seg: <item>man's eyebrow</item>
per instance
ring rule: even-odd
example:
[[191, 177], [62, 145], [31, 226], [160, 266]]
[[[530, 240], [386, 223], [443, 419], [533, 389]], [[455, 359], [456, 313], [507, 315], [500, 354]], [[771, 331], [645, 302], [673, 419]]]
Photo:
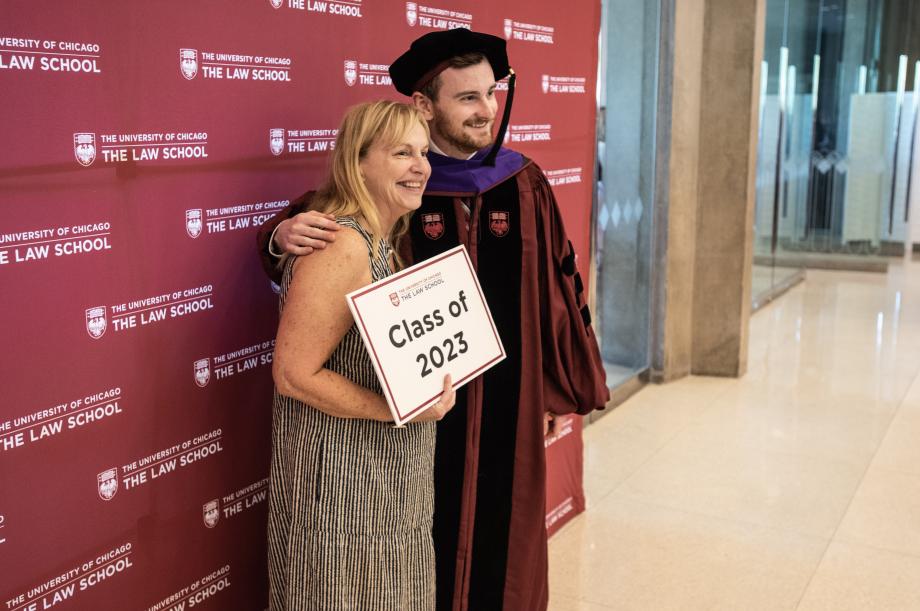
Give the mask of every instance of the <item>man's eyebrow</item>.
[[[475, 89], [471, 90], [467, 90], [456, 93], [453, 97], [458, 98], [463, 97], [469, 95], [480, 95], [480, 91]], [[497, 84], [491, 84], [487, 89], [487, 91], [493, 91], [497, 86]]]

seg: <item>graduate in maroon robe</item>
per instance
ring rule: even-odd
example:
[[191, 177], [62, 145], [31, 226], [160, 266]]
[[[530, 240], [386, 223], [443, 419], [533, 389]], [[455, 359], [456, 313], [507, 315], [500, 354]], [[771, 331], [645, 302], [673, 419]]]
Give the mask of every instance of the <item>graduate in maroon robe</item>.
[[[609, 397], [604, 373], [571, 243], [567, 238], [553, 192], [541, 169], [532, 161], [500, 145], [513, 98], [513, 75], [498, 137], [492, 137], [497, 106], [494, 95], [496, 81], [510, 74], [504, 39], [461, 29], [430, 33], [413, 42], [409, 50], [392, 64], [389, 72], [398, 91], [410, 96], [430, 122], [432, 172], [420, 210], [413, 216], [406, 242], [399, 246], [408, 262], [419, 262], [463, 243], [469, 252], [508, 356], [504, 361], [458, 391], [456, 407], [438, 424], [435, 470], [436, 497], [433, 533], [436, 551], [438, 610], [529, 611], [545, 609], [548, 603], [544, 441], [546, 421], [554, 414], [585, 413], [604, 407]], [[263, 226], [258, 238], [267, 273], [275, 275], [274, 258], [268, 253], [274, 231], [285, 220], [284, 239], [274, 238], [278, 246], [303, 253], [303, 246], [324, 239], [326, 223], [315, 213], [286, 220], [309, 209], [308, 193]], [[311, 227], [308, 240], [296, 226]]]

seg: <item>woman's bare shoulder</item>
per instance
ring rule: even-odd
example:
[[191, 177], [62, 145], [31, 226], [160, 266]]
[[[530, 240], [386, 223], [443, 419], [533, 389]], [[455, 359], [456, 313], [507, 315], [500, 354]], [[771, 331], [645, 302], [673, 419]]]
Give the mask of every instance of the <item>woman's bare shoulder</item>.
[[318, 275], [326, 277], [332, 274], [343, 279], [360, 277], [369, 273], [368, 260], [368, 248], [365, 240], [358, 231], [346, 225], [343, 230], [335, 233], [335, 240], [327, 243], [325, 248], [314, 250], [311, 254], [298, 257], [293, 271], [295, 278], [306, 275]]

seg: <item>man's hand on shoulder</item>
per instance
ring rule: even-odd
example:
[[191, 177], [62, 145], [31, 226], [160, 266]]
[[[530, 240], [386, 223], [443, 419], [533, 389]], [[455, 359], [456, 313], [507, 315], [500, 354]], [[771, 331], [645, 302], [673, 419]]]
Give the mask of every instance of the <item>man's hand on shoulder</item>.
[[276, 252], [286, 252], [296, 255], [307, 255], [318, 249], [324, 249], [328, 243], [335, 241], [336, 237], [335, 233], [341, 228], [335, 221], [334, 215], [321, 213], [311, 210], [296, 215], [280, 223], [275, 231], [273, 240]]

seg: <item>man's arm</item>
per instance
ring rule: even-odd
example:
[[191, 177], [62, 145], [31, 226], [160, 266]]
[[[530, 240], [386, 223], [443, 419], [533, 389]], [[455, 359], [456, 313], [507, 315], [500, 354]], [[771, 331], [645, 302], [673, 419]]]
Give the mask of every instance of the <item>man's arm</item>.
[[340, 229], [333, 216], [308, 209], [314, 192], [308, 192], [295, 200], [262, 225], [257, 236], [257, 241], [264, 271], [274, 282], [281, 284], [281, 271], [277, 265], [280, 257], [285, 251], [297, 255], [308, 255], [316, 249], [324, 249], [327, 243], [335, 240], [335, 233]]
[[540, 170], [534, 165], [532, 172], [534, 204], [541, 208], [542, 222], [536, 238], [539, 244], [541, 275], [545, 280], [542, 284], [541, 309], [542, 351], [545, 410], [552, 413], [546, 420], [546, 431], [552, 432], [552, 414], [578, 413], [585, 414], [595, 409], [603, 409], [609, 398], [606, 375], [586, 303], [584, 287], [576, 266], [574, 249], [567, 237], [552, 189]]

